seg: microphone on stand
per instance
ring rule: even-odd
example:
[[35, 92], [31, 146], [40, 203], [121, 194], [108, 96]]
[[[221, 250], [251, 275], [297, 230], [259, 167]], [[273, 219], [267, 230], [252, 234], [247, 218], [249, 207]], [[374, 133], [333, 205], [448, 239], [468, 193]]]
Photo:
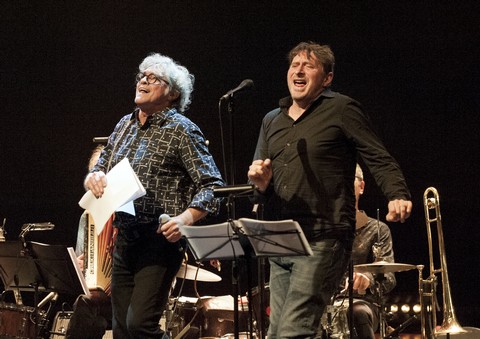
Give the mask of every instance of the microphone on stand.
[[234, 94], [254, 87], [254, 83], [253, 80], [249, 79], [246, 79], [242, 81], [236, 88], [229, 91], [219, 99], [221, 100], [228, 99], [232, 97], [233, 97]]
[[50, 222], [43, 222], [41, 223], [33, 223], [23, 224], [22, 228], [20, 229], [23, 231], [41, 231], [50, 230], [54, 229], [55, 225]]
[[213, 189], [214, 197], [218, 198], [225, 197], [232, 195], [248, 194], [252, 195], [255, 188], [255, 186], [250, 184], [244, 184], [240, 185], [236, 185], [224, 186], [214, 187]]
[[100, 143], [104, 144], [108, 143], [108, 137], [94, 137], [92, 141], [94, 142], [92, 143]]
[[41, 300], [37, 306], [37, 308], [41, 308], [47, 304], [47, 302], [51, 301], [56, 302], [58, 298], [58, 293], [54, 292], [50, 292], [43, 300]]
[[30, 231], [43, 231], [50, 230], [54, 229], [55, 225], [50, 222], [44, 222], [40, 223], [33, 223], [23, 224], [21, 228], [21, 231], [19, 235], [19, 238], [22, 242], [25, 250], [27, 250], [26, 246], [25, 237]]

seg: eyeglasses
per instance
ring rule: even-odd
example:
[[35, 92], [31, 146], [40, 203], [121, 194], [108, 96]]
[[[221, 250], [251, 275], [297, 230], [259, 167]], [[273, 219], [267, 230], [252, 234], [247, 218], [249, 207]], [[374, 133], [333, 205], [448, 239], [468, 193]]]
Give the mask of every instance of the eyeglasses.
[[152, 73], [148, 74], [142, 73], [141, 72], [136, 75], [136, 82], [140, 82], [143, 78], [146, 78], [147, 84], [160, 84], [163, 82], [165, 85], [170, 86], [170, 83], [164, 79], [162, 78], [157, 77], [156, 75]]

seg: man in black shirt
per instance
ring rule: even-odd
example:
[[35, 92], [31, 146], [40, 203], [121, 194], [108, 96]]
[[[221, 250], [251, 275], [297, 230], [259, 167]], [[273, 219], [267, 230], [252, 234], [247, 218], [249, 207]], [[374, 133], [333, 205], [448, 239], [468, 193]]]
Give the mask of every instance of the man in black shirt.
[[290, 66], [287, 73], [287, 80], [290, 96], [280, 100], [280, 107], [268, 113], [263, 120], [253, 161], [248, 172], [249, 180], [256, 186], [258, 201], [265, 203], [265, 219], [293, 219], [299, 222], [315, 254], [310, 257], [282, 257], [270, 259], [270, 322], [268, 338], [314, 338], [317, 331], [322, 313], [338, 286], [349, 262], [355, 230], [355, 199], [353, 184], [357, 156], [361, 157], [389, 201], [387, 221], [404, 221], [411, 213], [412, 205], [409, 192], [402, 173], [397, 163], [374, 132], [368, 117], [362, 110], [358, 102], [346, 96], [330, 90], [334, 68], [334, 55], [329, 47], [310, 42], [297, 45], [289, 54]]

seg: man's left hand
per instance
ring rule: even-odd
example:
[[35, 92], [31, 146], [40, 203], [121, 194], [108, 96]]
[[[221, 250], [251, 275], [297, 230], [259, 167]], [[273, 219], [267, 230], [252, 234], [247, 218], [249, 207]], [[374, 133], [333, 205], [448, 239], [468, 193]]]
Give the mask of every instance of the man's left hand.
[[386, 220], [390, 222], [396, 222], [400, 221], [402, 223], [410, 216], [413, 206], [411, 200], [396, 199], [388, 202], [388, 213], [386, 216]]

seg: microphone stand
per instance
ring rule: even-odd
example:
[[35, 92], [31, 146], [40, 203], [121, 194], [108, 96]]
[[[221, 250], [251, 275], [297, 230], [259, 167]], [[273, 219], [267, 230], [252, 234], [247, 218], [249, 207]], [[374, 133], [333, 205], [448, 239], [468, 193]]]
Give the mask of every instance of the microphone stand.
[[234, 138], [235, 140], [234, 129], [233, 118], [234, 104], [233, 95], [231, 94], [228, 98], [228, 103], [227, 110], [229, 114], [229, 118], [230, 140], [230, 152], [229, 150], [230, 156], [230, 177], [231, 185], [235, 185], [235, 145]]
[[[234, 130], [233, 117], [234, 105], [233, 94], [229, 94], [226, 98], [227, 104], [227, 110], [229, 114], [229, 128], [230, 132], [229, 155], [229, 163], [230, 181], [232, 185], [235, 185], [235, 161]], [[235, 339], [239, 339], [239, 321], [238, 298], [239, 294], [238, 281], [238, 267], [237, 258], [233, 258], [231, 272], [232, 276], [232, 294], [234, 301], [234, 331]], [[227, 209], [227, 221], [232, 224], [235, 219], [235, 202], [234, 195], [230, 194], [228, 196], [226, 205]], [[228, 182], [228, 176], [226, 172], [226, 179]], [[219, 104], [221, 104], [222, 100], [221, 98]]]
[[[229, 147], [229, 172], [225, 167], [225, 171], [230, 173], [225, 173], [225, 177], [227, 184], [232, 185], [231, 187], [235, 187], [236, 180], [235, 177], [235, 131], [233, 118], [234, 106], [234, 93], [253, 87], [253, 80], [247, 79], [242, 82], [238, 87], [230, 91], [219, 99], [219, 109], [221, 106], [222, 102], [227, 102], [227, 110], [229, 117], [229, 134], [230, 138]], [[239, 339], [239, 317], [238, 302], [239, 290], [238, 286], [239, 266], [236, 257], [232, 262], [232, 279], [234, 303], [234, 331], [235, 339]], [[229, 194], [227, 204], [227, 214], [228, 222], [233, 224], [235, 217], [235, 194]], [[251, 315], [251, 288], [250, 284], [251, 273], [249, 265], [250, 261], [247, 254], [246, 259], [249, 306], [249, 314]], [[253, 326], [251, 316], [249, 320], [250, 335], [252, 335]], [[248, 189], [252, 190], [254, 186], [246, 185]], [[220, 113], [220, 120], [221, 118], [221, 111]]]
[[[257, 314], [258, 314], [257, 324], [257, 328], [259, 339], [265, 339], [266, 335], [267, 335], [265, 326], [266, 324], [266, 315], [265, 292], [265, 275], [266, 265], [265, 258], [259, 257], [257, 260], [257, 273], [259, 302]], [[258, 204], [254, 206], [253, 212], [257, 215], [257, 220], [263, 220], [264, 217], [263, 212], [263, 204]]]

